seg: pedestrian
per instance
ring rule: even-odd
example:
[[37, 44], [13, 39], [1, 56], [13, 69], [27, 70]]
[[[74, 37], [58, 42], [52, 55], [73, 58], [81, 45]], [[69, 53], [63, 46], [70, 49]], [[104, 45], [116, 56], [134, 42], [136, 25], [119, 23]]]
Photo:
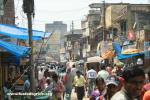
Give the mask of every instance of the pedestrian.
[[107, 65], [106, 70], [109, 74], [110, 75], [112, 75], [112, 67], [108, 66]]
[[43, 91], [45, 89], [46, 79], [47, 81], [47, 76], [48, 75], [44, 74], [42, 79], [40, 80], [39, 81], [38, 86], [40, 91]]
[[124, 79], [122, 77], [118, 76], [117, 77], [119, 81], [118, 90], [119, 92], [124, 85]]
[[119, 61], [116, 65], [116, 75], [121, 77], [122, 75], [122, 69], [124, 65], [124, 63], [120, 62]]
[[78, 75], [75, 76], [73, 84], [74, 84], [76, 89], [77, 97], [78, 100], [82, 100], [85, 95], [85, 87], [86, 81], [83, 75], [81, 75], [81, 72], [79, 70], [75, 73]]
[[4, 99], [5, 100], [11, 100], [11, 95], [9, 95], [7, 94], [11, 92], [10, 87], [11, 89], [11, 86], [8, 81], [6, 82], [5, 83], [3, 87]]
[[105, 82], [103, 78], [101, 77], [97, 77], [96, 80], [95, 85], [96, 83], [96, 87], [95, 90], [91, 93], [90, 98], [90, 100], [96, 100], [96, 98], [102, 95], [106, 85], [105, 86]]
[[52, 78], [51, 80], [50, 78], [46, 80], [47, 86], [44, 92], [50, 93], [49, 94], [49, 100], [52, 100], [52, 91], [53, 87], [52, 82]]
[[71, 70], [71, 72], [75, 78], [76, 74], [76, 73], [78, 69], [75, 67], [75, 64], [73, 64]]
[[[29, 79], [30, 79], [28, 75], [24, 77], [25, 79], [25, 81], [23, 87], [23, 91], [21, 92], [26, 93], [30, 92], [30, 83]], [[26, 96], [22, 96], [22, 100], [30, 100], [31, 98], [31, 96], [29, 95], [24, 95]]]
[[123, 73], [122, 71], [122, 76], [124, 79], [124, 84], [123, 88], [112, 97], [111, 100], [133, 100], [138, 98], [136, 97], [139, 97], [141, 93], [142, 86], [144, 85], [145, 78], [145, 74], [143, 69], [142, 69], [137, 66], [132, 66], [124, 68]]
[[28, 75], [24, 77], [25, 79], [25, 81], [23, 87], [23, 92], [29, 92], [30, 90], [30, 85], [29, 76]]
[[109, 74], [106, 70], [104, 64], [102, 67], [101, 65], [101, 70], [98, 72], [97, 77], [102, 77], [105, 81], [109, 75]]
[[62, 100], [64, 90], [64, 86], [62, 82], [59, 78], [59, 76], [55, 73], [53, 73], [52, 76], [53, 81], [53, 85], [52, 88], [53, 86], [52, 92], [53, 96], [53, 100]]
[[149, 90], [145, 92], [143, 98], [143, 100], [150, 100], [150, 90]]
[[45, 91], [52, 91], [52, 87], [53, 89], [52, 84], [52, 79], [47, 79], [46, 82], [47, 85]]
[[44, 73], [43, 68], [39, 68], [41, 69], [38, 71], [38, 81], [40, 81], [43, 77]]
[[66, 74], [65, 75], [63, 79], [64, 87], [65, 87], [64, 94], [64, 100], [71, 100], [71, 94], [73, 86], [73, 83], [74, 77], [71, 72], [71, 68], [67, 68]]
[[141, 98], [143, 98], [144, 93], [149, 90], [150, 90], [150, 69], [147, 74], [148, 74], [148, 80], [145, 80], [149, 82], [147, 83], [143, 86], [142, 91]]
[[102, 95], [95, 99], [98, 100], [110, 100], [110, 99], [118, 90], [119, 81], [117, 77], [117, 76], [112, 75], [108, 77], [107, 76], [106, 83], [106, 87], [102, 94]]
[[86, 78], [87, 82], [88, 88], [88, 98], [90, 96], [92, 91], [94, 90], [95, 86], [95, 80], [97, 76], [97, 72], [95, 71], [93, 65], [90, 70], [87, 71], [86, 76], [87, 80]]

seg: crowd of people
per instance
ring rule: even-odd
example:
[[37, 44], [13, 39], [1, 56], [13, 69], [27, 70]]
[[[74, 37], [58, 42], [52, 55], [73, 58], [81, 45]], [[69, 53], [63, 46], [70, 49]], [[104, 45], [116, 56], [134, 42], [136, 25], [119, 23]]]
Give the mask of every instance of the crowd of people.
[[[149, 70], [148, 75], [149, 79], [146, 78], [146, 74], [142, 68], [138, 66], [135, 65], [135, 66], [126, 67], [124, 68], [120, 66], [115, 66], [115, 71], [109, 67], [102, 66], [101, 68], [103, 68], [97, 73], [97, 77], [92, 79], [95, 79], [95, 88], [92, 92], [88, 94], [90, 98], [90, 100], [150, 100], [150, 94], [148, 94], [148, 91], [150, 91], [150, 72]], [[95, 73], [94, 70], [93, 72]], [[145, 98], [147, 97], [148, 99]], [[92, 68], [91, 70], [93, 70]], [[91, 91], [90, 89], [89, 91]]]
[[[147, 73], [145, 73], [143, 69], [140, 67], [135, 65], [133, 66], [123, 68], [123, 66], [119, 65], [117, 65], [113, 67], [106, 67], [105, 65], [101, 66], [100, 65], [100, 70], [97, 72], [94, 68], [94, 66], [91, 66], [89, 70], [86, 71], [86, 73], [84, 73], [77, 68], [76, 68], [74, 64], [72, 67], [68, 67], [66, 70], [66, 74], [61, 78], [55, 74], [52, 75], [52, 79], [48, 79], [47, 79], [46, 83], [49, 80], [51, 80], [52, 81], [48, 82], [48, 86], [47, 88], [52, 91], [53, 91], [53, 94], [56, 94], [56, 100], [71, 100], [71, 95], [73, 87], [74, 88], [78, 100], [84, 100], [82, 99], [86, 96], [89, 98], [89, 100], [150, 100], [150, 97], [149, 99], [145, 99], [150, 95], [149, 93], [150, 89], [150, 71]], [[53, 84], [53, 81], [52, 80], [55, 80], [55, 84], [57, 84], [57, 88], [53, 86], [49, 83], [52, 82]], [[53, 76], [53, 75], [57, 76], [56, 81], [55, 79]], [[146, 74], [148, 75], [149, 79], [147, 78]], [[87, 95], [86, 95], [86, 91], [87, 91]], [[52, 89], [57, 89], [55, 90]]]
[[[41, 68], [39, 70], [38, 76], [37, 92], [49, 92], [53, 94], [49, 96], [49, 100], [72, 100], [71, 96], [72, 92], [76, 93], [77, 100], [82, 100], [86, 96], [91, 100], [150, 100], [150, 69], [146, 74], [145, 71], [140, 67], [135, 65], [133, 66], [128, 67], [124, 67], [120, 65], [116, 65], [113, 67], [108, 67], [104, 65], [100, 66], [100, 70], [98, 71], [94, 69], [94, 66], [92, 66], [85, 72], [84, 72], [80, 70], [74, 65], [71, 67], [66, 67], [66, 73], [61, 78], [57, 72], [50, 73], [48, 69], [43, 70], [45, 69]], [[25, 81], [24, 82], [23, 91], [21, 92], [29, 92], [30, 90], [30, 84], [29, 77], [26, 77]], [[8, 82], [5, 87], [4, 86], [4, 91], [7, 92], [9, 91], [5, 88], [6, 87], [10, 87]], [[76, 91], [71, 91], [74, 89]], [[23, 100], [27, 100], [27, 97], [26, 99]], [[8, 100], [10, 99], [5, 99]]]

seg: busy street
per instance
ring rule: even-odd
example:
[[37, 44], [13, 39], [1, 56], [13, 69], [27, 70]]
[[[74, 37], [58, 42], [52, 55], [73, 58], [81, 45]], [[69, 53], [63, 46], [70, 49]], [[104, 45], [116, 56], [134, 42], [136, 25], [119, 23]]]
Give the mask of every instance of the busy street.
[[150, 100], [150, 0], [83, 0], [0, 0], [0, 100]]

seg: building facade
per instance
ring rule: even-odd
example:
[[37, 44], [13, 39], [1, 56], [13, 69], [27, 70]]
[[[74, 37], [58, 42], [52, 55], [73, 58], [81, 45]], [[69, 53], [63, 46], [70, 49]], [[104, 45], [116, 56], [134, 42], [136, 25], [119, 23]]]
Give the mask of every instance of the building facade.
[[64, 43], [65, 39], [64, 34], [67, 33], [67, 24], [65, 24], [61, 21], [55, 21], [52, 23], [46, 24], [45, 27], [45, 31], [48, 32], [52, 33], [52, 34], [49, 38], [48, 43], [47, 41], [47, 46], [45, 50], [46, 50], [46, 55], [47, 55], [52, 58], [53, 58], [54, 61], [60, 61], [61, 57], [60, 59], [60, 49], [64, 48]]
[[82, 37], [81, 39], [82, 35], [81, 30], [79, 29], [73, 29], [75, 30], [71, 30], [68, 34], [65, 35], [66, 39], [65, 46], [66, 54], [66, 58], [69, 60], [75, 60], [73, 61], [78, 60], [79, 60], [83, 58], [82, 50], [83, 50], [82, 46], [83, 48], [82, 43]]
[[94, 33], [96, 32], [94, 32], [99, 25], [100, 25], [101, 15], [101, 10], [98, 8], [94, 8], [92, 7], [96, 5], [91, 6], [89, 5], [91, 9], [90, 8], [89, 13], [84, 20], [81, 21], [81, 25], [83, 37], [82, 36], [83, 40], [83, 56], [84, 58], [92, 56], [95, 56], [97, 51], [96, 52], [96, 47], [98, 46], [96, 46], [98, 42], [97, 42], [98, 40], [96, 39], [100, 39], [96, 36], [98, 35]]
[[[14, 0], [3, 0], [5, 1], [1, 0], [4, 2], [4, 15], [1, 15], [0, 18], [0, 23], [5, 24], [15, 25], [15, 11], [14, 7], [15, 9], [14, 5], [15, 7], [14, 2]], [[0, 72], [1, 70], [0, 75], [0, 99], [3, 99], [3, 94], [4, 96], [2, 89], [3, 91], [2, 86], [7, 79], [8, 77], [7, 78], [8, 73], [8, 69], [9, 63], [5, 62], [7, 58], [10, 58], [11, 59], [7, 52], [2, 50], [0, 50]], [[2, 35], [0, 35], [0, 40], [11, 41], [13, 41], [10, 37]]]

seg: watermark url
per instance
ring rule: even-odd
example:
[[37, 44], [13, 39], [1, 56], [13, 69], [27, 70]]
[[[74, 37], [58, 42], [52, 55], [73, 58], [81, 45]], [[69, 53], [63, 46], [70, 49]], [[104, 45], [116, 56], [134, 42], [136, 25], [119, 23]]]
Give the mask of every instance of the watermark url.
[[40, 96], [45, 95], [52, 96], [52, 93], [51, 92], [45, 93], [23, 93], [19, 92], [17, 93], [7, 93], [7, 95], [30, 95], [39, 96], [42, 95]]

